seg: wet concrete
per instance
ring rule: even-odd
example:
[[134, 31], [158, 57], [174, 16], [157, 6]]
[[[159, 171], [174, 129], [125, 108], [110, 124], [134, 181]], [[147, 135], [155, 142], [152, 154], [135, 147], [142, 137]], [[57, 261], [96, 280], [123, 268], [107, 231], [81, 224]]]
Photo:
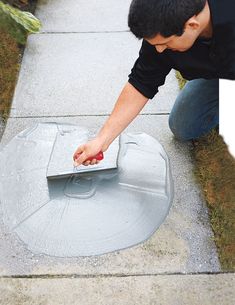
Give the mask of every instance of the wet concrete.
[[[60, 124], [56, 123], [42, 123], [36, 124], [16, 135], [0, 152], [0, 198], [3, 216], [3, 220], [10, 230], [16, 232], [19, 237], [34, 254], [43, 254], [64, 257], [98, 255], [127, 248], [147, 240], [156, 230], [166, 217], [172, 203], [173, 195], [173, 184], [169, 160], [161, 144], [155, 139], [144, 133], [124, 133], [115, 141], [107, 154], [107, 159], [114, 154], [116, 159], [118, 153], [117, 167], [114, 171], [108, 170], [100, 170], [96, 168], [96, 172], [75, 173], [65, 178], [47, 180], [46, 174], [52, 150], [60, 137], [62, 138], [69, 134], [72, 143], [65, 141], [66, 146], [72, 145], [76, 149], [76, 140], [78, 145], [90, 138], [88, 130], [79, 126], [68, 124]], [[55, 162], [60, 163], [59, 154]], [[73, 162], [70, 154], [71, 167]], [[14, 192], [10, 191], [14, 185]]]
[[[168, 126], [167, 116], [160, 115], [150, 116], [140, 116], [125, 130], [130, 133], [141, 131], [149, 134], [158, 140], [167, 152], [170, 160], [175, 189], [173, 204], [167, 217], [164, 222], [159, 228], [146, 242], [128, 249], [117, 251], [99, 256], [74, 258], [55, 258], [44, 255], [36, 255], [30, 251], [14, 232], [9, 231], [1, 222], [0, 239], [0, 266], [1, 274], [97, 274], [144, 274], [174, 272], [210, 272], [219, 271], [220, 267], [211, 229], [209, 223], [206, 205], [193, 175], [193, 161], [190, 155], [190, 151], [193, 147], [188, 143], [184, 143], [177, 141], [173, 138]], [[17, 133], [43, 120], [41, 119], [23, 118], [25, 119], [9, 119], [1, 144], [6, 145]], [[92, 132], [96, 132], [99, 125], [103, 124], [105, 117], [98, 117], [53, 118], [53, 121], [76, 124], [88, 128]], [[44, 119], [43, 121], [51, 122], [51, 118]]]

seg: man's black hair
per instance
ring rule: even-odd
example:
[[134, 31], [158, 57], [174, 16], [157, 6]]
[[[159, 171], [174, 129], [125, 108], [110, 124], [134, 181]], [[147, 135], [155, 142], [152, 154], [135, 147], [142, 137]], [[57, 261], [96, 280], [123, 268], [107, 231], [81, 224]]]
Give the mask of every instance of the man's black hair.
[[169, 37], [173, 35], [181, 36], [184, 31], [184, 26], [188, 19], [195, 15], [197, 15], [202, 11], [206, 4], [206, 0], [133, 0], [130, 7], [128, 18], [128, 25], [132, 33], [139, 39], [144, 38], [150, 39], [154, 37], [158, 34], [160, 34], [164, 37]]

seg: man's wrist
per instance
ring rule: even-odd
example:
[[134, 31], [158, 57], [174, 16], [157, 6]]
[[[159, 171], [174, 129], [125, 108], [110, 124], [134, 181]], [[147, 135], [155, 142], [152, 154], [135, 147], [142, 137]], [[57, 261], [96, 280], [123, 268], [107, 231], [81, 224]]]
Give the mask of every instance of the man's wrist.
[[110, 141], [108, 135], [102, 134], [98, 134], [96, 137], [96, 138], [101, 145], [101, 149], [102, 151], [106, 151], [107, 150], [109, 146], [112, 141]]

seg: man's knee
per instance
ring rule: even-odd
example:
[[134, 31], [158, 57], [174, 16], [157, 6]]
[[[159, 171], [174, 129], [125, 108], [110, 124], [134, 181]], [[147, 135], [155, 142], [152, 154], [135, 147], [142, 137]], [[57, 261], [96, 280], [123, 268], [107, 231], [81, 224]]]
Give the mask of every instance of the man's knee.
[[195, 139], [206, 133], [218, 123], [218, 79], [210, 80], [197, 79], [190, 81], [186, 84], [184, 88], [179, 94], [172, 108], [171, 112], [169, 116], [169, 126], [172, 132], [177, 139], [184, 141]]
[[171, 130], [175, 137], [176, 138], [181, 141], [187, 141], [200, 138], [202, 136], [206, 135], [211, 129], [216, 128], [218, 129], [219, 124], [219, 120], [218, 116], [214, 116], [213, 120], [210, 121], [210, 124], [207, 123], [210, 120], [206, 120], [206, 124], [203, 125], [202, 123], [196, 124], [195, 121], [193, 125], [193, 122], [186, 122], [183, 118], [181, 119], [172, 115], [170, 115], [168, 121], [170, 130]]
[[189, 134], [185, 127], [172, 115], [170, 113], [168, 122], [170, 130], [171, 130], [175, 137], [176, 138], [181, 141], [186, 141], [191, 139], [192, 138]]

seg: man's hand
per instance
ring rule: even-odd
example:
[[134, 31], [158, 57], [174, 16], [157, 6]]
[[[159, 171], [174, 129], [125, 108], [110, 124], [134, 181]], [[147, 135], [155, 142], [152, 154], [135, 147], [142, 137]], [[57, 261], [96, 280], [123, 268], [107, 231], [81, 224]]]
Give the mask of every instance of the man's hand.
[[75, 166], [84, 165], [91, 165], [96, 164], [99, 162], [96, 158], [91, 161], [84, 161], [91, 157], [94, 156], [101, 151], [103, 152], [107, 150], [110, 145], [117, 136], [121, 134], [121, 133], [139, 113], [148, 101], [148, 98], [143, 95], [133, 86], [128, 82], [127, 82], [122, 91], [113, 109], [111, 114], [97, 135], [96, 138], [78, 147], [73, 157]]
[[94, 157], [91, 161], [87, 159], [93, 156], [96, 156], [100, 151], [104, 151], [104, 149], [102, 149], [103, 145], [103, 142], [98, 138], [96, 138], [84, 144], [79, 146], [75, 152], [73, 156], [74, 164], [74, 166], [78, 166], [82, 164], [86, 166], [88, 165], [92, 165], [97, 164], [101, 161], [95, 158]]

